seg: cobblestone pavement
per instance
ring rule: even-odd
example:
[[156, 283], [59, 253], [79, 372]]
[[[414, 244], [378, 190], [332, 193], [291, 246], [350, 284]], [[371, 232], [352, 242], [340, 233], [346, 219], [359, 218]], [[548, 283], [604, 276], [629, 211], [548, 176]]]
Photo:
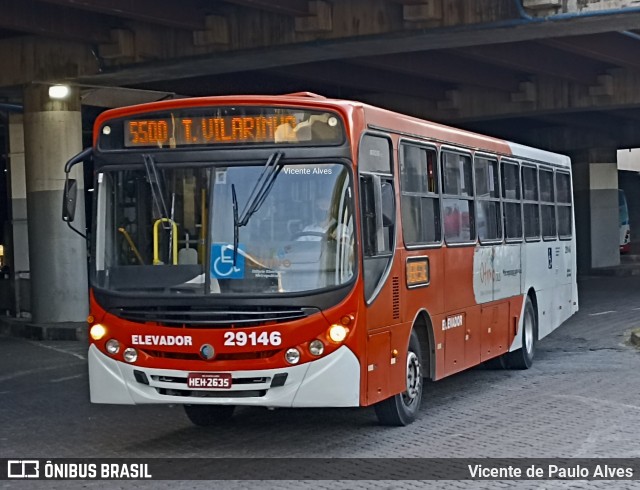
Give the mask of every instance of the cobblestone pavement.
[[[79, 342], [38, 342], [0, 336], [0, 453], [5, 457], [28, 458], [83, 457], [232, 457], [468, 458], [601, 457], [640, 458], [640, 440], [636, 431], [640, 426], [640, 352], [624, 343], [630, 329], [640, 325], [640, 277], [624, 278], [590, 278], [580, 282], [580, 312], [538, 344], [535, 365], [527, 371], [497, 371], [477, 368], [427, 386], [419, 419], [407, 428], [388, 428], [378, 426], [372, 409], [239, 409], [230, 426], [202, 430], [191, 425], [179, 406], [110, 406], [89, 404], [86, 368], [86, 346]], [[215, 483], [215, 488], [241, 489], [248, 488], [465, 488], [640, 488], [640, 482], [530, 481], [513, 482], [293, 481], [271, 482], [229, 481]], [[0, 482], [0, 488], [213, 488], [212, 483], [192, 481], [172, 482]]]

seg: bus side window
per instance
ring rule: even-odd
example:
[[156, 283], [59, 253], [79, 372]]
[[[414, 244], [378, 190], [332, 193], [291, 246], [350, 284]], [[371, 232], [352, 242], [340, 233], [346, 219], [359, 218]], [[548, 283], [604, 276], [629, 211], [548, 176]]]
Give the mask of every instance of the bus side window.
[[404, 240], [407, 245], [421, 245], [441, 243], [440, 206], [440, 201], [438, 187], [437, 154], [435, 148], [426, 148], [407, 143], [402, 143], [400, 148], [401, 204], [402, 227]]
[[441, 154], [443, 181], [443, 191], [444, 197], [442, 201], [444, 210], [444, 230], [446, 243], [464, 243], [474, 241], [476, 236], [475, 232], [472, 169], [471, 156], [447, 151], [443, 151]]
[[541, 210], [541, 215], [542, 235], [544, 240], [555, 239], [556, 235], [556, 216], [554, 202], [555, 204], [553, 177], [553, 171], [550, 169], [544, 169], [540, 166], [539, 171], [540, 192]]
[[522, 239], [522, 222], [520, 198], [521, 197], [518, 164], [502, 161], [502, 191], [504, 219], [505, 239], [513, 241]]
[[501, 215], [498, 170], [498, 163], [496, 159], [484, 157], [476, 157], [474, 160], [477, 206], [476, 213], [476, 223], [478, 235], [481, 243], [492, 241], [497, 241], [502, 239], [502, 222]]
[[559, 238], [570, 239], [572, 235], [572, 208], [570, 175], [567, 173], [557, 171], [555, 175], [556, 177], [556, 205], [558, 221], [557, 225]]
[[537, 168], [523, 165], [522, 168], [522, 179], [524, 192], [523, 197], [524, 226], [525, 238], [531, 240], [536, 240], [540, 238], [539, 194]]
[[363, 176], [360, 178], [361, 190], [361, 200], [363, 223], [363, 240], [364, 256], [368, 257], [376, 255], [376, 236], [373, 231], [376, 227], [375, 204], [374, 199], [373, 180], [372, 176]]
[[375, 175], [364, 175], [360, 177], [362, 201], [364, 256], [371, 257], [392, 253], [395, 218], [395, 208], [392, 183]]

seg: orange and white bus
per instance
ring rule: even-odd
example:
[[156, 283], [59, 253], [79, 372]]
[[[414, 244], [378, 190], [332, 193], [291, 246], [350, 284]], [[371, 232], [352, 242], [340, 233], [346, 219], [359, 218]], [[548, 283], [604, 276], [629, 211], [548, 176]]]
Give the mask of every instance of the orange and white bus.
[[[171, 100], [103, 112], [95, 123], [94, 146], [66, 163], [67, 176], [74, 164], [92, 157], [95, 175], [91, 240], [91, 269], [89, 370], [91, 401], [100, 404], [183, 404], [190, 420], [198, 425], [216, 424], [231, 417], [235, 406], [294, 407], [340, 407], [373, 406], [383, 424], [406, 425], [416, 417], [423, 393], [423, 378], [438, 380], [484, 362], [511, 368], [529, 368], [537, 342], [577, 311], [576, 258], [570, 161], [567, 157], [405, 116], [364, 104], [302, 93], [283, 96], [233, 96]], [[72, 226], [76, 181], [67, 179], [63, 217]]]

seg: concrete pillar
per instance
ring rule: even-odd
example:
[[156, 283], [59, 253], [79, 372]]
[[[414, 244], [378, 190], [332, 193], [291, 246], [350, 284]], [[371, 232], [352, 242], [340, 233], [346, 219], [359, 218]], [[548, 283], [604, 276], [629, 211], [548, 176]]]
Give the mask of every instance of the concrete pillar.
[[588, 273], [592, 268], [620, 265], [619, 242], [618, 179], [616, 149], [593, 149], [588, 151], [572, 155], [578, 261], [578, 271], [582, 274]]
[[[88, 313], [88, 297], [86, 244], [84, 239], [68, 228], [61, 218], [62, 194], [65, 177], [63, 169], [66, 161], [82, 149], [81, 118], [79, 94], [74, 88], [66, 100], [51, 100], [48, 95], [48, 85], [31, 85], [24, 89], [24, 118], [29, 247], [31, 274], [32, 318], [35, 323], [84, 322]], [[80, 164], [74, 168], [72, 178], [78, 179], [78, 210], [74, 224], [80, 230], [84, 230], [84, 216], [83, 181]]]
[[30, 271], [27, 220], [27, 199], [25, 169], [23, 114], [10, 114], [9, 119], [9, 171], [11, 195], [11, 241], [8, 252], [12, 269], [13, 286], [14, 292], [12, 300], [16, 313], [19, 314], [23, 311], [30, 311], [30, 292], [28, 276]]
[[12, 219], [11, 220], [13, 241], [11, 251], [14, 272], [23, 271], [29, 271], [27, 216], [26, 182], [25, 173], [24, 139], [23, 114], [10, 114], [9, 119], [9, 165]]

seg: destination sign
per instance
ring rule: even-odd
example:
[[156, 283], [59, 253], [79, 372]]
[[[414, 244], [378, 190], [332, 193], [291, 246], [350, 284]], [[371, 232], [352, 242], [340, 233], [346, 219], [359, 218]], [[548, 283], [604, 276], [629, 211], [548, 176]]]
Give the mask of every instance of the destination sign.
[[319, 144], [335, 144], [343, 141], [343, 132], [337, 116], [333, 114], [298, 110], [289, 112], [277, 113], [273, 110], [267, 111], [262, 110], [261, 114], [215, 115], [170, 115], [166, 117], [135, 118], [124, 121], [123, 136], [124, 147], [147, 147], [172, 148], [184, 146], [199, 146], [229, 144], [288, 144], [301, 142]]

